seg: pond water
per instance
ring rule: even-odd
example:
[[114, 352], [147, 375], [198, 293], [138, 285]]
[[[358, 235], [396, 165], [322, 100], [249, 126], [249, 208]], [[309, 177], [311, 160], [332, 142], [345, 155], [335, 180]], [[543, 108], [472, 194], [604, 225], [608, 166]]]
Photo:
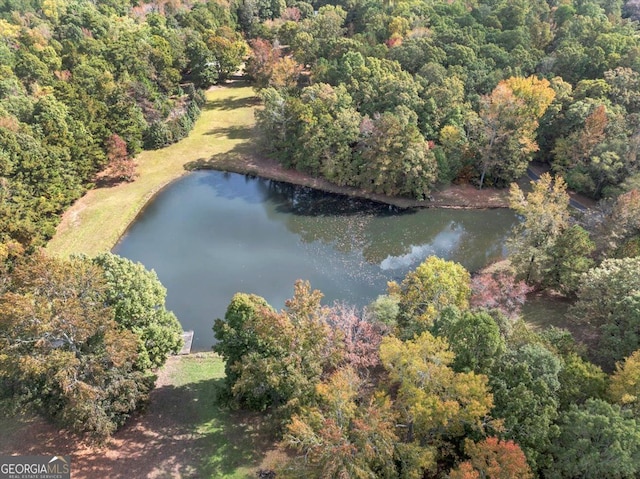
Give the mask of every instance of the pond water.
[[212, 171], [193, 172], [168, 186], [146, 208], [112, 251], [155, 270], [168, 291], [167, 306], [176, 313], [185, 330], [194, 330], [193, 350], [207, 350], [214, 342], [212, 326], [215, 319], [223, 316], [233, 294], [239, 291], [258, 294], [276, 308], [282, 308], [286, 299], [291, 297], [295, 279], [309, 279], [312, 287], [322, 291], [328, 304], [338, 300], [364, 306], [386, 291], [386, 282], [401, 279], [431, 254], [457, 261], [473, 272], [504, 254], [504, 240], [517, 219], [511, 210], [400, 209], [386, 205], [258, 178]]

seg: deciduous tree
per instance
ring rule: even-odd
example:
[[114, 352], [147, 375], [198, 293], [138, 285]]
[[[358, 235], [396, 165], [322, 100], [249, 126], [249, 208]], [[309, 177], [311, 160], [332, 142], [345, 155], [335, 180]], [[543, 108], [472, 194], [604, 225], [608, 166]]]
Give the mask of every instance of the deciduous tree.
[[63, 261], [36, 255], [19, 263], [14, 270], [0, 297], [0, 382], [4, 405], [18, 411], [30, 408], [73, 430], [86, 433], [93, 439], [104, 440], [145, 401], [153, 383], [153, 377], [137, 368], [137, 334], [116, 324], [113, 309], [106, 305], [105, 298], [108, 289], [102, 269], [85, 260], [77, 258]]
[[114, 319], [123, 328], [136, 334], [138, 342], [138, 351], [137, 365], [142, 371], [162, 366], [170, 354], [177, 354], [182, 346], [182, 327], [174, 314], [166, 309], [165, 301], [167, 292], [154, 271], [147, 270], [141, 263], [136, 263], [111, 253], [104, 253], [92, 259], [93, 263], [101, 267], [107, 286], [105, 297], [106, 304], [114, 309]]
[[475, 443], [469, 440], [465, 441], [465, 452], [469, 456], [469, 460], [463, 462], [455, 469], [449, 473], [449, 479], [470, 479], [474, 478], [509, 479], [533, 479], [534, 475], [527, 463], [526, 458], [520, 447], [515, 442], [508, 440], [504, 441], [496, 437], [489, 437], [485, 440]]
[[460, 311], [453, 306], [444, 310], [435, 323], [432, 329], [433, 334], [446, 338], [456, 357], [451, 367], [458, 372], [468, 372], [472, 371], [478, 374], [488, 374], [494, 362], [499, 360], [506, 348], [504, 339], [501, 337], [500, 330], [494, 319], [484, 311]]
[[382, 363], [388, 373], [393, 388], [398, 390], [395, 402], [404, 431], [403, 441], [409, 444], [416, 443], [431, 451], [448, 440], [461, 437], [470, 430], [483, 431], [483, 422], [493, 405], [493, 397], [489, 392], [487, 376], [472, 373], [457, 373], [450, 367], [454, 359], [454, 354], [449, 350], [446, 340], [432, 336], [428, 331], [412, 340], [404, 342], [394, 337], [385, 337], [382, 342], [380, 352]]
[[116, 134], [112, 134], [107, 141], [107, 155], [109, 162], [106, 169], [101, 176], [117, 181], [125, 181], [129, 182], [134, 180], [137, 175], [135, 163], [128, 153], [126, 143]]
[[300, 414], [294, 415], [287, 428], [284, 438], [284, 443], [299, 453], [279, 468], [278, 475], [285, 478], [310, 477], [345, 477], [363, 479], [374, 477], [391, 479], [397, 476], [394, 461], [397, 438], [395, 431], [396, 427], [390, 399], [386, 396], [362, 397], [364, 384], [354, 369], [348, 368], [337, 370], [324, 382], [317, 384], [318, 406], [304, 409]]
[[441, 311], [450, 306], [455, 306], [462, 310], [468, 309], [470, 292], [470, 274], [459, 264], [451, 261], [447, 261], [431, 255], [413, 271], [408, 273], [400, 285], [394, 282], [389, 283], [390, 294], [398, 298], [400, 311], [398, 319], [398, 323], [403, 337], [410, 338], [417, 334], [430, 328]]
[[577, 293], [578, 299], [569, 312], [570, 320], [587, 328], [598, 338], [595, 354], [606, 368], [612, 369], [616, 361], [620, 361], [640, 347], [640, 283], [640, 258], [605, 259], [599, 267], [589, 270], [583, 277]]
[[490, 376], [491, 389], [494, 395], [495, 405], [492, 411], [493, 417], [504, 419], [504, 430], [503, 437], [513, 440], [521, 446], [527, 457], [528, 462], [534, 470], [551, 465], [549, 454], [552, 439], [559, 433], [554, 423], [558, 414], [558, 392], [560, 388], [559, 376], [562, 366], [561, 360], [542, 345], [527, 344], [515, 350], [509, 351], [497, 362]]
[[239, 403], [253, 409], [262, 410], [269, 407], [280, 408], [286, 414], [291, 414], [299, 407], [309, 403], [314, 396], [315, 386], [322, 378], [323, 374], [341, 361], [341, 350], [333, 343], [332, 332], [326, 320], [327, 308], [320, 305], [322, 294], [316, 290], [311, 290], [308, 282], [298, 281], [294, 288], [294, 297], [286, 302], [286, 309], [277, 313], [260, 297], [239, 293], [234, 296], [225, 316], [226, 321], [217, 319], [213, 328], [218, 342], [214, 347], [215, 351], [221, 354], [227, 364], [227, 385], [229, 393]]
[[623, 361], [617, 363], [615, 372], [611, 377], [608, 394], [611, 400], [622, 407], [631, 409], [637, 418], [640, 414], [640, 350], [636, 350]]
[[491, 94], [482, 98], [479, 115], [480, 121], [474, 135], [479, 149], [480, 177], [480, 188], [482, 188], [486, 174], [496, 183], [515, 181], [525, 172], [533, 152], [537, 151], [538, 147], [535, 141], [535, 135], [539, 120], [553, 100], [555, 93], [547, 80], [540, 80], [533, 76], [528, 78], [513, 77], [499, 83]]
[[497, 309], [504, 315], [509, 318], [514, 319], [518, 317], [523, 306], [526, 300], [526, 295], [533, 289], [523, 281], [516, 281], [515, 276], [509, 272], [504, 271], [493, 273], [483, 273], [473, 276], [471, 283], [471, 296], [470, 305], [475, 308]]
[[604, 477], [615, 477], [623, 479], [635, 478], [640, 468], [640, 426], [632, 415], [621, 410], [619, 406], [609, 404], [602, 400], [590, 399], [582, 406], [573, 406], [559, 417], [558, 424], [561, 432], [553, 441], [553, 464], [546, 470], [545, 477], [597, 479]]

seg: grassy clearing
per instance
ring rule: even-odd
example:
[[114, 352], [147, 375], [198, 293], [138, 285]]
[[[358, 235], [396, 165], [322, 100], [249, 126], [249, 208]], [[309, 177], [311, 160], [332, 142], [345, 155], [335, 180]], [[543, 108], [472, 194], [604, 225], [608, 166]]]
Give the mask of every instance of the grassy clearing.
[[195, 465], [196, 477], [217, 479], [255, 477], [255, 473], [271, 443], [270, 433], [258, 414], [231, 411], [220, 404], [218, 398], [222, 389], [224, 374], [224, 364], [220, 358], [212, 354], [198, 354], [177, 358], [169, 374], [169, 388], [174, 391], [174, 399], [180, 399], [182, 414], [173, 418], [183, 425], [189, 427], [198, 438], [193, 445], [200, 453]]
[[207, 100], [201, 115], [189, 137], [164, 149], [143, 152], [136, 158], [139, 176], [133, 183], [91, 190], [66, 212], [54, 238], [49, 242], [46, 249], [51, 254], [64, 257], [74, 253], [84, 253], [91, 256], [111, 249], [152, 196], [164, 186], [190, 169], [205, 166], [242, 172], [253, 144], [250, 140], [254, 135], [254, 109], [257, 103], [253, 89], [241, 81], [226, 87], [213, 89], [207, 92]]

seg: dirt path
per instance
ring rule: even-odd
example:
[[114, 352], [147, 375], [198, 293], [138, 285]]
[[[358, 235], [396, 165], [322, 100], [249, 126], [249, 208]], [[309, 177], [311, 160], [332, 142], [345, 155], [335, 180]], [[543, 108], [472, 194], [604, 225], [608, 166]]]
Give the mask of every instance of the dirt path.
[[241, 411], [231, 411], [218, 403], [218, 398], [223, 384], [224, 366], [220, 359], [211, 353], [198, 353], [185, 356], [172, 356], [160, 371], [146, 410], [131, 419], [102, 447], [93, 446], [85, 442], [77, 435], [64, 431], [37, 418], [19, 421], [0, 420], [0, 455], [71, 455], [72, 479], [163, 479], [167, 478], [186, 479], [192, 478], [233, 479], [255, 477], [255, 472], [276, 454], [273, 443], [273, 432], [260, 414]]
[[12, 425], [13, 431], [8, 435], [3, 434], [0, 440], [0, 453], [14, 455], [72, 455], [72, 475], [73, 479], [124, 478], [151, 478], [196, 477], [194, 464], [198, 461], [197, 448], [198, 437], [181, 422], [185, 412], [180, 412], [190, 400], [184, 393], [176, 394], [169, 380], [177, 358], [170, 358], [151, 394], [150, 404], [146, 413], [131, 420], [103, 447], [90, 447], [74, 434], [62, 431], [40, 419], [35, 419]]

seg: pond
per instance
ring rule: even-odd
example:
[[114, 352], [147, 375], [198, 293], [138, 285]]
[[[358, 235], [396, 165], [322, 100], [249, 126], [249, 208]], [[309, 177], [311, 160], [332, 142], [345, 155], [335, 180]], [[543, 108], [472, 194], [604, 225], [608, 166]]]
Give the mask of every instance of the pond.
[[258, 294], [276, 308], [282, 308], [286, 299], [292, 296], [295, 279], [309, 279], [312, 287], [323, 291], [327, 305], [336, 300], [364, 306], [386, 291], [386, 283], [391, 280], [401, 281], [405, 274], [431, 254], [457, 261], [472, 272], [504, 255], [504, 242], [517, 218], [510, 210], [400, 209], [384, 204], [337, 195], [265, 179], [212, 171], [198, 171], [184, 177], [165, 188], [148, 205], [112, 251], [154, 269], [168, 291], [167, 305], [178, 317], [185, 330], [194, 330], [193, 351], [208, 350], [214, 342], [212, 326], [215, 319], [223, 316], [233, 294], [239, 291]]

